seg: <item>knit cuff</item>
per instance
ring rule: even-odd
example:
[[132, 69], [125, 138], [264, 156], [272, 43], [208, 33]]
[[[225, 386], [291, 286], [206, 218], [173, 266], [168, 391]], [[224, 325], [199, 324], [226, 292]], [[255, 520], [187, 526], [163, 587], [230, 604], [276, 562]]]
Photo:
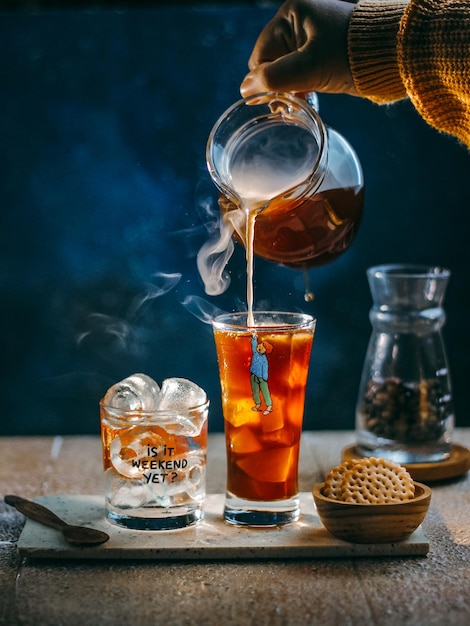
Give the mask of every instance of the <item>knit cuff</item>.
[[397, 37], [401, 19], [408, 2], [403, 0], [360, 0], [353, 10], [350, 20], [348, 34], [348, 52], [351, 71], [357, 91], [362, 96], [379, 103], [392, 102], [406, 97], [406, 91], [399, 70], [397, 59]]

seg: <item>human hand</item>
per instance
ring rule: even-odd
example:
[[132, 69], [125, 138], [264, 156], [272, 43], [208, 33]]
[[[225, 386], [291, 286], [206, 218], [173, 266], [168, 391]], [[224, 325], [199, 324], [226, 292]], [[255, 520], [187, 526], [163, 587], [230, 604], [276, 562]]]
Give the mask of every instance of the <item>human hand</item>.
[[240, 90], [243, 97], [268, 91], [310, 92], [314, 91], [357, 95], [349, 65], [347, 37], [350, 16], [354, 7], [353, 3], [342, 0], [287, 0], [281, 7], [276, 15], [262, 31], [255, 45], [248, 64], [250, 71], [242, 82]]

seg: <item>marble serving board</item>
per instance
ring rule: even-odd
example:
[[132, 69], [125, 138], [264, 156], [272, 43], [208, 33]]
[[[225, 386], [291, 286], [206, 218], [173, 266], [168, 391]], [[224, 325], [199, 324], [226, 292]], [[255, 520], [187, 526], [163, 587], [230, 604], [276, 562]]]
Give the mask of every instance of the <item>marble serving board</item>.
[[27, 519], [18, 543], [18, 550], [21, 556], [34, 558], [73, 559], [148, 559], [157, 561], [164, 560], [217, 560], [311, 558], [333, 558], [400, 556], [423, 556], [429, 551], [429, 544], [421, 527], [406, 541], [393, 544], [353, 544], [334, 538], [323, 526], [316, 512], [312, 495], [306, 492], [301, 494], [301, 517], [297, 522], [280, 527], [264, 529], [234, 526], [226, 523], [222, 517], [224, 498], [223, 494], [211, 494], [206, 497], [203, 520], [191, 527], [172, 531], [135, 531], [121, 528], [106, 521], [103, 497], [86, 495], [54, 495], [38, 498], [37, 501], [49, 508], [69, 523], [94, 527], [106, 531], [110, 536], [110, 540], [98, 546], [74, 546], [67, 543], [60, 532]]

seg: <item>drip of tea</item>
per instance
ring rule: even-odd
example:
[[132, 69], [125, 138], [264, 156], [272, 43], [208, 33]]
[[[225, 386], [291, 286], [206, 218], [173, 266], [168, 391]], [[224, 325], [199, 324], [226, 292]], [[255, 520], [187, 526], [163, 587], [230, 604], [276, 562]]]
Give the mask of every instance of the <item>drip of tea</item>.
[[315, 297], [313, 292], [311, 291], [309, 274], [307, 269], [304, 269], [304, 281], [305, 285], [304, 300], [307, 302], [311, 302], [313, 301]]

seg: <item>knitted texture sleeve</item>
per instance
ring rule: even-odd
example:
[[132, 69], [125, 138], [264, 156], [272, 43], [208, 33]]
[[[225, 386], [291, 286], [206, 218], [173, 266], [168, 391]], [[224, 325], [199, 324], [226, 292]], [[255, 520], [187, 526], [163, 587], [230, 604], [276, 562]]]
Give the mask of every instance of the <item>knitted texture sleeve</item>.
[[360, 0], [353, 12], [349, 27], [348, 40], [350, 64], [356, 87], [360, 95], [379, 103], [392, 102], [408, 96], [422, 117], [430, 124], [439, 130], [452, 134], [470, 147], [470, 0], [373, 0]]

